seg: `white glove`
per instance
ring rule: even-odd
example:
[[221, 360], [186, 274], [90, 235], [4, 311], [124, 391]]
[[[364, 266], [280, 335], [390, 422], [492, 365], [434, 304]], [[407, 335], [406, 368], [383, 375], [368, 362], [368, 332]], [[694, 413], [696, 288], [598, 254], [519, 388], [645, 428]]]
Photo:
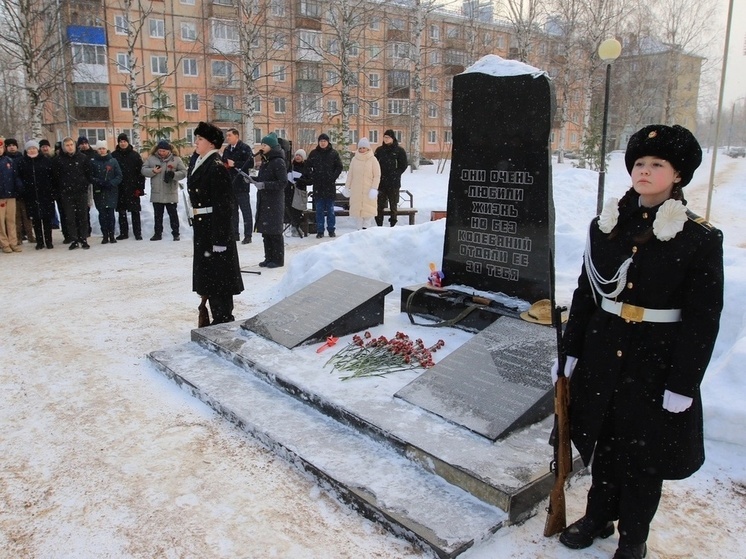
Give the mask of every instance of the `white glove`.
[[376, 189], [371, 189], [368, 195], [370, 200], [377, 200], [378, 196], [378, 190]]
[[347, 198], [349, 198], [351, 193], [350, 192], [349, 188], [345, 186], [342, 190], [342, 195]]
[[672, 413], [679, 413], [687, 410], [693, 404], [693, 398], [684, 396], [670, 391], [666, 389], [663, 396], [663, 408]]
[[[569, 380], [573, 373], [577, 363], [578, 358], [571, 356], [566, 356], [564, 371], [564, 376]], [[552, 365], [551, 370], [551, 376], [553, 385], [557, 383], [558, 377], [558, 359], [555, 359]]]
[[213, 248], [213, 252], [217, 253], [224, 252], [228, 249], [227, 248], [226, 246], [215, 246], [214, 244]]

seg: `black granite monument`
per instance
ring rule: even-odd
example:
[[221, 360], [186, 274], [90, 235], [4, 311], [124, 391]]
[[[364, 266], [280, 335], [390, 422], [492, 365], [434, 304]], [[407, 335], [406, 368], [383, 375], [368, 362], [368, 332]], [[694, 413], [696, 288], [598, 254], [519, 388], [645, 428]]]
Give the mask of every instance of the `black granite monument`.
[[325, 340], [329, 335], [342, 336], [367, 329], [383, 323], [384, 319], [384, 296], [394, 290], [390, 284], [338, 270], [333, 271], [269, 308], [244, 322], [242, 327], [291, 349], [301, 344]]

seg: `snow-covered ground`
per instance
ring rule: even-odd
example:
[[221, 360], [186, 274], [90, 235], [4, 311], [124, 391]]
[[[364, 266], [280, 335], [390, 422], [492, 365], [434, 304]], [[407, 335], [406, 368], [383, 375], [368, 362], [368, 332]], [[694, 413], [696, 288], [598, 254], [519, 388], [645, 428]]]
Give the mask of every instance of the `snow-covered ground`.
[[[94, 235], [90, 251], [68, 251], [56, 230], [54, 250], [35, 251], [28, 243], [21, 254], [0, 254], [0, 286], [4, 295], [0, 320], [0, 558], [412, 558], [424, 554], [361, 517], [320, 490], [315, 483], [241, 433], [161, 376], [145, 359], [146, 352], [187, 342], [197, 319], [197, 296], [191, 292], [191, 231], [184, 221], [181, 241], [150, 242], [153, 212], [146, 196], [143, 200], [145, 241], [128, 240], [101, 247], [94, 209]], [[649, 543], [652, 558], [735, 558], [743, 556], [746, 497], [746, 378], [741, 372], [746, 346], [746, 160], [718, 157], [711, 221], [725, 232], [726, 300], [719, 339], [703, 386], [708, 458], [704, 468], [688, 480], [667, 483]], [[245, 319], [335, 268], [389, 281], [396, 287], [390, 298], [398, 299], [400, 287], [425, 281], [429, 262], [441, 262], [444, 221], [429, 222], [431, 210], [445, 210], [448, 176], [428, 165], [403, 177], [404, 187], [414, 194], [418, 225], [355, 231], [349, 218], [338, 219], [338, 239], [286, 238], [286, 267], [244, 276], [246, 291], [236, 298], [236, 318]], [[568, 304], [579, 270], [587, 225], [595, 210], [597, 174], [565, 165], [555, 165], [557, 300]], [[467, 559], [603, 558], [612, 556], [617, 538], [601, 541], [585, 551], [572, 551], [542, 535], [544, 512], [521, 525], [506, 528], [462, 555]], [[704, 215], [710, 159], [709, 153], [685, 193], [693, 210]], [[621, 153], [613, 153], [607, 179], [607, 196], [619, 196], [630, 186]], [[568, 518], [581, 516], [590, 477], [577, 476], [568, 488]], [[251, 245], [238, 245], [242, 267], [254, 266], [264, 257], [259, 235]], [[417, 334], [405, 318], [387, 318], [387, 326]]]

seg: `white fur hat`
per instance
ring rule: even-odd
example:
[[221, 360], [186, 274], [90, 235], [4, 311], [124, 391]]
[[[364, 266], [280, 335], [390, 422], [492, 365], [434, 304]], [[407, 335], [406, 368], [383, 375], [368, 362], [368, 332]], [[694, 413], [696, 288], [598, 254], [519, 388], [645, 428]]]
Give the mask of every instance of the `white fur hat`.
[[95, 145], [95, 149], [97, 150], [103, 148], [108, 150], [108, 145], [106, 141], [104, 140], [98, 140]]
[[307, 155], [305, 150], [301, 148], [301, 149], [296, 150], [295, 155], [294, 153], [295, 156], [300, 155], [304, 161], [307, 159]]

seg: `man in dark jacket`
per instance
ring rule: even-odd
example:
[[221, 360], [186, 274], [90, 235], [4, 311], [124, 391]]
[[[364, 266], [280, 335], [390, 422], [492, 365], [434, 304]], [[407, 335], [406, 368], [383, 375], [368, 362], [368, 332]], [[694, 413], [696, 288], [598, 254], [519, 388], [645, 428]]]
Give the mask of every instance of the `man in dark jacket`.
[[383, 226], [384, 210], [388, 204], [391, 212], [389, 222], [392, 227], [397, 223], [397, 208], [401, 183], [401, 177], [408, 165], [406, 152], [398, 143], [393, 130], [389, 129], [384, 132], [382, 145], [376, 149], [375, 156], [378, 160], [381, 168], [381, 178], [378, 191], [378, 213], [376, 217], [377, 226]]
[[240, 140], [240, 132], [235, 128], [231, 128], [226, 133], [227, 146], [223, 149], [222, 159], [228, 168], [232, 181], [233, 190], [237, 203], [233, 210], [232, 223], [236, 240], [241, 239], [238, 226], [239, 208], [242, 215], [244, 227], [244, 235], [241, 244], [250, 244], [252, 239], [253, 223], [252, 210], [249, 195], [249, 184], [238, 171], [239, 169], [246, 172], [253, 167], [253, 156], [252, 149], [246, 144]]
[[118, 136], [118, 145], [111, 155], [119, 164], [123, 177], [122, 181], [119, 186], [117, 209], [119, 216], [119, 226], [120, 234], [115, 239], [120, 240], [127, 239], [129, 235], [129, 226], [127, 216], [128, 211], [132, 213], [132, 227], [135, 240], [142, 240], [140, 212], [141, 211], [140, 198], [144, 193], [145, 185], [145, 178], [141, 172], [143, 161], [141, 156], [130, 145], [128, 137], [124, 132]]
[[53, 164], [51, 159], [40, 154], [39, 145], [35, 140], [29, 140], [25, 145], [25, 154], [20, 160], [17, 166], [18, 175], [23, 183], [23, 197], [29, 215], [32, 221], [36, 239], [36, 249], [53, 248], [52, 235], [52, 220], [54, 213], [54, 201], [56, 194], [52, 169]]
[[81, 247], [85, 249], [90, 248], [86, 240], [90, 232], [88, 213], [88, 188], [92, 181], [90, 158], [78, 151], [72, 138], [63, 139], [63, 149], [59, 157], [54, 159], [54, 177], [59, 189], [60, 198], [64, 208], [64, 213], [71, 242], [69, 248], [71, 250]]
[[[34, 231], [27, 208], [24, 197], [19, 197], [16, 201], [16, 226], [18, 242], [19, 246], [25, 238], [32, 243], [36, 241]], [[9, 138], [5, 140], [5, 146], [6, 150], [5, 155], [12, 160], [14, 165], [17, 167], [23, 156], [23, 152], [19, 150], [18, 141], [14, 138]]]
[[335, 228], [336, 224], [334, 210], [334, 203], [336, 196], [336, 181], [343, 169], [342, 161], [337, 151], [331, 146], [329, 136], [323, 132], [318, 138], [318, 145], [310, 152], [307, 162], [308, 179], [305, 181], [313, 185], [313, 199], [316, 211], [316, 224], [317, 238], [322, 238], [324, 234], [324, 217], [326, 216], [327, 229], [330, 237], [335, 237]]
[[194, 214], [193, 229], [193, 290], [209, 302], [214, 324], [233, 321], [233, 296], [242, 292], [244, 288], [241, 276], [237, 249], [231, 226], [232, 208], [235, 204], [229, 173], [221, 159], [218, 150], [222, 145], [224, 137], [222, 131], [211, 123], [200, 122], [195, 131], [195, 151], [198, 155], [190, 166], [188, 172], [188, 191]]

